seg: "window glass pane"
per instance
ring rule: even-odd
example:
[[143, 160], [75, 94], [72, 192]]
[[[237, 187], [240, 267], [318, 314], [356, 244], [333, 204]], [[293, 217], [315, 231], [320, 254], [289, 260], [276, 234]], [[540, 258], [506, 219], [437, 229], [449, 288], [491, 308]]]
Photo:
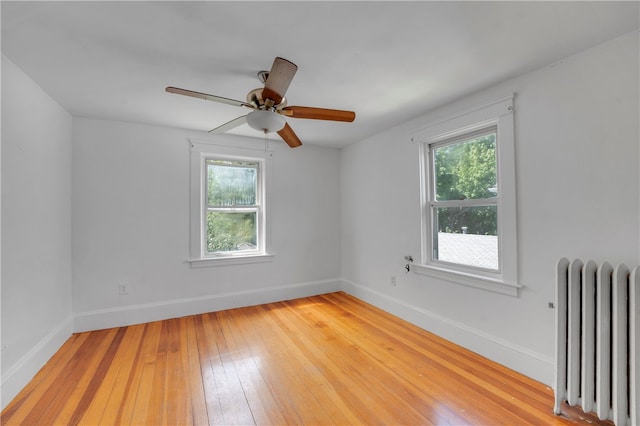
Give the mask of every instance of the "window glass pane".
[[243, 251], [257, 250], [257, 239], [256, 212], [229, 212], [207, 211], [207, 232], [206, 249], [208, 253], [220, 252]]
[[496, 174], [496, 156], [495, 152], [496, 140], [496, 133], [492, 132], [459, 142], [442, 146], [434, 149], [435, 177], [435, 192], [437, 201], [447, 200], [480, 199], [496, 197], [498, 192]]
[[211, 206], [247, 206], [256, 204], [257, 174], [258, 163], [253, 163], [237, 162], [218, 160], [207, 160], [207, 204]]
[[436, 215], [434, 242], [434, 259], [449, 262], [497, 270], [498, 266], [497, 211], [497, 206], [481, 206], [479, 207], [462, 207], [434, 208]]

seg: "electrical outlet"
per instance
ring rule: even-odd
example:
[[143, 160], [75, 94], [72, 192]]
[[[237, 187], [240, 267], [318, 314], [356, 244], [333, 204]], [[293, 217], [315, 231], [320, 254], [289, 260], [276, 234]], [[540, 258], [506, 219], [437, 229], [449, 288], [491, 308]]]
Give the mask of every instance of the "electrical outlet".
[[118, 285], [119, 295], [127, 295], [128, 293], [128, 287], [129, 287], [128, 283], [122, 283]]
[[390, 283], [391, 286], [396, 286], [396, 276], [391, 276]]

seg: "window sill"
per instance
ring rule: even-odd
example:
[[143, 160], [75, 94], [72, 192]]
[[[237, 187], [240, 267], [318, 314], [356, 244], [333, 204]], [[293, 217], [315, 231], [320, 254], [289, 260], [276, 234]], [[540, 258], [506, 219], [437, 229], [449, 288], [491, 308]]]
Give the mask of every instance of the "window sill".
[[450, 270], [429, 265], [417, 264], [413, 264], [412, 269], [418, 274], [436, 278], [458, 284], [511, 296], [518, 297], [518, 293], [522, 286], [518, 284], [505, 282], [501, 280], [493, 278], [481, 276], [463, 272]]
[[191, 268], [201, 268], [225, 266], [259, 263], [271, 262], [275, 256], [274, 254], [255, 254], [257, 255], [234, 256], [225, 256], [205, 258], [187, 260]]

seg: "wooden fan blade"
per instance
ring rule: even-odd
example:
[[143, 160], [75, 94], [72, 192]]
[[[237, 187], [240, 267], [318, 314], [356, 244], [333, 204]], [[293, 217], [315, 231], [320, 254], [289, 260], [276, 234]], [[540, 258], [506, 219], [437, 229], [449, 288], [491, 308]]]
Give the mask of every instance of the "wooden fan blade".
[[302, 145], [302, 143], [288, 123], [286, 123], [284, 128], [277, 132], [280, 136], [291, 148], [295, 148]]
[[193, 97], [205, 100], [237, 106], [243, 106], [255, 109], [253, 105], [240, 101], [228, 98], [212, 95], [194, 91], [173, 87], [170, 86], [165, 89], [167, 92], [181, 95]]
[[209, 131], [209, 133], [216, 134], [220, 134], [237, 127], [243, 124], [247, 124], [246, 115], [245, 116], [241, 116], [230, 121]]
[[355, 119], [355, 112], [342, 110], [328, 109], [311, 107], [297, 106], [290, 106], [282, 109], [280, 113], [289, 117], [298, 118], [324, 120], [348, 122], [353, 122]]
[[265, 83], [265, 87], [262, 93], [262, 99], [272, 99], [276, 105], [281, 102], [298, 68], [295, 64], [285, 59], [278, 57], [276, 57]]

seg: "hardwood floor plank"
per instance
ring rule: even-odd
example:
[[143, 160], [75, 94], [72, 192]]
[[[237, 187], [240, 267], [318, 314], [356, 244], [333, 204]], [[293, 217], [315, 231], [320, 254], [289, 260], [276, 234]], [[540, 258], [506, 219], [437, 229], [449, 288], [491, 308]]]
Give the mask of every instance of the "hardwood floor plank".
[[157, 358], [157, 349], [160, 341], [162, 326], [162, 322], [152, 322], [147, 325], [145, 337], [141, 349], [140, 357], [138, 358], [131, 385], [131, 397], [126, 400], [122, 411], [121, 420], [123, 424], [130, 424], [141, 425], [146, 423]]
[[205, 315], [199, 315], [194, 318], [194, 323], [196, 331], [196, 336], [198, 343], [199, 361], [203, 386], [205, 405], [208, 419], [210, 424], [222, 424], [222, 411], [216, 393], [216, 389], [214, 377], [214, 367], [210, 359], [218, 356], [217, 346], [213, 340], [209, 326], [205, 327], [204, 323]]
[[162, 326], [154, 364], [152, 384], [148, 404], [146, 424], [159, 425], [164, 424], [168, 424], [169, 410], [173, 409], [172, 405], [176, 401], [170, 401], [168, 397], [169, 386], [168, 386], [170, 366], [169, 365], [169, 355], [173, 349], [174, 343], [172, 340], [172, 329], [175, 323], [175, 320], [162, 321]]
[[[251, 312], [251, 316], [247, 315], [247, 328], [246, 333], [256, 347], [255, 351], [260, 359], [260, 372], [267, 382], [274, 384], [272, 390], [276, 398], [286, 396], [295, 410], [301, 400], [308, 406], [301, 410], [297, 411], [294, 418], [289, 422], [317, 423], [315, 416], [324, 419], [329, 419], [332, 424], [353, 424], [357, 418], [350, 415], [350, 411], [341, 410], [341, 401], [336, 397], [326, 377], [322, 376], [317, 365], [311, 362], [306, 353], [297, 348], [289, 335], [279, 331], [278, 327], [265, 316], [265, 310], [261, 307], [254, 307]], [[278, 360], [282, 359], [288, 359], [286, 365]]]
[[[342, 324], [333, 324], [330, 321], [329, 325], [339, 333], [346, 334], [348, 340], [354, 342], [361, 336], [366, 336], [374, 345], [370, 347], [363, 346], [362, 349], [379, 364], [378, 368], [382, 369], [407, 388], [407, 394], [419, 399], [419, 401], [436, 401], [429, 391], [436, 384], [430, 376], [421, 370], [423, 361], [417, 364], [415, 360], [424, 360], [424, 353], [407, 354], [408, 362], [403, 363], [404, 359], [403, 348], [399, 343], [392, 340], [388, 342], [383, 341], [379, 343], [367, 336], [366, 331], [360, 327], [344, 329]], [[441, 403], [435, 404], [427, 403], [426, 406], [436, 406], [440, 415], [446, 414], [447, 418], [453, 419], [457, 422], [464, 422], [464, 417], [460, 413], [457, 407], [442, 403], [443, 398], [438, 397]], [[405, 371], [405, 375], [395, 374], [399, 371]], [[377, 329], [373, 329], [372, 333], [379, 333]], [[352, 319], [351, 315], [343, 315], [347, 318]], [[412, 379], [404, 381], [404, 377]], [[381, 336], [385, 338], [390, 336]]]
[[103, 384], [89, 407], [80, 421], [79, 424], [89, 424], [99, 418], [99, 424], [118, 424], [122, 408], [129, 396], [130, 390], [127, 386], [130, 382], [129, 378], [133, 376], [137, 357], [140, 351], [140, 346], [144, 337], [145, 325], [136, 325], [128, 327], [113, 362], [113, 367], [105, 377]]
[[288, 406], [288, 416], [295, 415], [286, 419], [288, 423], [296, 422], [304, 424], [317, 424], [319, 418], [327, 418], [324, 416], [318, 417], [318, 412], [322, 412], [322, 406], [311, 395], [308, 388], [313, 385], [307, 380], [301, 380], [299, 370], [295, 369], [296, 361], [301, 355], [290, 350], [285, 339], [278, 339], [278, 346], [288, 353], [287, 359], [291, 362], [284, 366], [266, 350], [260, 350], [258, 336], [252, 336], [250, 331], [256, 323], [260, 321], [260, 316], [248, 310], [244, 310], [244, 316], [234, 316], [234, 327], [242, 331], [237, 337], [244, 337], [245, 341], [239, 340], [240, 344], [253, 349], [250, 355], [254, 371], [261, 375], [266, 375], [275, 388], [272, 393], [282, 396], [280, 403]]
[[88, 385], [101, 359], [101, 355], [106, 350], [116, 334], [116, 329], [104, 330], [91, 333], [69, 362], [64, 370], [62, 370], [48, 390], [38, 402], [31, 412], [24, 420], [24, 424], [65, 424], [71, 416], [84, 391]]
[[333, 378], [332, 382], [347, 381], [349, 388], [354, 390], [350, 401], [356, 400], [364, 403], [366, 407], [376, 407], [374, 412], [369, 411], [368, 415], [362, 420], [366, 423], [378, 423], [389, 424], [401, 419], [404, 424], [419, 424], [424, 419], [415, 412], [415, 408], [408, 405], [398, 396], [403, 392], [396, 387], [396, 383], [388, 383], [389, 387], [382, 387], [367, 359], [363, 357], [360, 349], [356, 346], [337, 338], [331, 339], [330, 345], [314, 342], [309, 336], [314, 334], [296, 318], [286, 314], [296, 313], [284, 303], [279, 303], [275, 306], [288, 309], [277, 309], [273, 311], [278, 319], [278, 325], [294, 338], [295, 344], [306, 353], [309, 358], [315, 365], [324, 367], [323, 374]]
[[[290, 370], [299, 371], [296, 378], [299, 383], [294, 385], [306, 387], [334, 424], [358, 424], [358, 417], [353, 414], [351, 409], [346, 407], [343, 400], [338, 394], [327, 377], [322, 374], [320, 365], [307, 353], [298, 349], [290, 335], [283, 332], [275, 333], [273, 332], [280, 329], [274, 319], [266, 315], [269, 311], [263, 306], [255, 307], [256, 317], [262, 319], [259, 323], [259, 327], [254, 328], [255, 338], [263, 343], [266, 363], [262, 369], [263, 373], [269, 382], [279, 383], [279, 377], [290, 375]], [[279, 363], [278, 359], [288, 359], [287, 364]], [[275, 371], [270, 367], [277, 364], [280, 368]]]
[[[188, 407], [191, 411], [190, 418], [193, 425], [203, 425], [208, 424], [207, 409], [204, 394], [204, 387], [199, 356], [198, 343], [195, 325], [196, 321], [194, 316], [190, 316], [182, 318], [182, 327], [185, 332], [185, 337], [182, 341], [181, 354], [182, 352], [182, 362], [187, 365], [186, 372], [186, 379], [188, 382], [190, 406]], [[188, 420], [185, 424], [189, 424]]]
[[492, 381], [505, 390], [509, 401], [526, 401], [528, 406], [536, 408], [536, 417], [548, 424], [565, 424], [569, 421], [583, 421], [593, 424], [610, 424], [610, 422], [599, 420], [594, 414], [584, 413], [577, 407], [563, 406], [563, 417], [556, 416], [547, 402], [554, 397], [552, 389], [538, 382], [532, 380], [516, 372], [438, 337], [416, 326], [409, 324], [390, 314], [367, 304], [351, 296], [338, 293], [332, 293], [321, 296], [324, 300], [332, 300], [338, 305], [340, 310], [345, 310], [360, 320], [365, 320], [371, 324], [388, 329], [390, 334], [396, 336], [404, 336], [404, 341], [417, 346], [425, 350], [434, 351], [441, 357], [454, 360], [457, 364], [461, 365], [473, 375], [477, 375], [479, 378], [496, 375]]
[[212, 409], [208, 412], [214, 411], [214, 424], [227, 425], [254, 424], [253, 417], [242, 388], [235, 363], [228, 346], [227, 339], [222, 324], [226, 311], [205, 315], [204, 327], [207, 332], [208, 340], [213, 350], [209, 359], [211, 370], [213, 387], [204, 387], [211, 392], [207, 397], [207, 401], [212, 401], [212, 404], [206, 404]]
[[59, 424], [106, 425], [130, 424], [139, 425], [228, 425], [345, 424], [524, 425], [612, 424], [563, 404], [563, 416], [552, 415], [553, 395], [549, 388], [344, 293], [338, 292], [323, 295], [155, 322], [134, 326], [76, 334], [71, 337], [0, 415], [2, 425], [46, 425]]
[[72, 335], [18, 395], [7, 405], [0, 418], [0, 424], [8, 425], [11, 424], [24, 424], [26, 418], [51, 387], [72, 358], [88, 337], [90, 333]]
[[[240, 353], [236, 348], [241, 347], [247, 347], [251, 353], [247, 356], [241, 356], [234, 359], [240, 366], [240, 378], [247, 402], [250, 407], [256, 424], [284, 424], [291, 423], [292, 418], [288, 409], [282, 409], [282, 401], [278, 401], [274, 394], [273, 390], [269, 385], [269, 380], [264, 376], [262, 367], [265, 363], [270, 364], [272, 361], [264, 357], [264, 351], [259, 349], [261, 345], [260, 336], [253, 333], [260, 327], [260, 317], [252, 315], [252, 307], [237, 311], [240, 321], [229, 322], [229, 328], [237, 331], [230, 335], [229, 347], [233, 353]], [[246, 325], [247, 318], [251, 323], [247, 329]], [[275, 361], [273, 365], [279, 365]], [[228, 321], [234, 319], [229, 317]]]
[[[466, 389], [469, 393], [468, 397], [477, 400], [483, 404], [490, 406], [492, 415], [502, 412], [505, 419], [513, 418], [513, 421], [520, 422], [533, 420], [527, 411], [510, 403], [515, 399], [512, 392], [496, 387], [496, 383], [504, 383], [501, 378], [486, 375], [484, 380], [476, 374], [476, 369], [469, 369], [466, 365], [464, 359], [457, 362], [451, 362], [451, 357], [446, 355], [440, 350], [433, 347], [419, 349], [412, 343], [423, 340], [413, 335], [411, 339], [407, 339], [396, 353], [405, 359], [413, 350], [417, 350], [417, 355], [436, 363], [435, 368], [431, 369], [431, 373], [443, 370], [447, 372], [446, 377], [442, 377], [436, 385], [440, 386], [447, 382], [454, 382], [449, 384], [453, 386], [459, 382], [459, 389]], [[369, 322], [361, 322], [358, 317], [354, 322], [359, 326], [365, 335], [372, 339], [378, 338], [381, 344], [390, 336], [383, 336], [377, 337], [376, 329], [381, 330]], [[416, 329], [419, 334], [426, 334], [423, 330]], [[429, 336], [433, 339], [437, 336]], [[448, 342], [440, 342], [452, 345]], [[376, 356], [385, 356], [379, 354]]]
[[[463, 376], [451, 376], [451, 366], [446, 360], [434, 358], [431, 351], [416, 351], [412, 347], [391, 339], [391, 335], [385, 333], [378, 327], [368, 327], [367, 323], [354, 320], [347, 323], [353, 329], [336, 331], [346, 336], [350, 340], [356, 338], [356, 333], [366, 336], [365, 343], [361, 340], [358, 345], [369, 354], [373, 359], [378, 360], [383, 367], [388, 367], [387, 371], [396, 372], [401, 371], [405, 374], [399, 374], [398, 377], [408, 377], [412, 374], [418, 374], [424, 382], [423, 386], [415, 387], [415, 381], [408, 381], [404, 383], [412, 392], [420, 394], [420, 398], [431, 397], [423, 391], [431, 388], [448, 389], [442, 385], [446, 383], [451, 390], [448, 394], [440, 390], [439, 396], [449, 396], [448, 400], [454, 401], [461, 390], [468, 390], [470, 385]], [[458, 405], [449, 407], [453, 412], [464, 413], [465, 400]], [[497, 413], [504, 411], [503, 415], [514, 416], [499, 405], [493, 409]], [[447, 371], [447, 376], [439, 375], [439, 371]], [[394, 354], [393, 359], [388, 357], [389, 352]], [[423, 359], [424, 362], [416, 363], [416, 359]], [[392, 347], [388, 342], [396, 342]], [[350, 330], [355, 334], [349, 335]]]
[[[335, 387], [326, 384], [332, 382], [331, 377], [327, 376], [318, 379], [317, 376], [323, 373], [323, 365], [317, 353], [308, 353], [305, 347], [291, 338], [292, 330], [281, 329], [282, 320], [278, 312], [285, 308], [282, 304], [270, 304], [258, 308], [264, 312], [268, 321], [265, 325], [266, 328], [274, 330], [276, 341], [271, 343], [274, 347], [273, 355], [278, 358], [287, 359], [288, 361], [285, 365], [281, 365], [281, 369], [276, 370], [272, 369], [265, 369], [264, 374], [268, 375], [270, 383], [275, 384], [274, 393], [279, 396], [286, 395], [286, 389], [281, 383], [280, 376], [287, 377], [289, 369], [301, 369], [305, 373], [297, 373], [298, 376], [309, 374], [315, 376], [316, 380], [313, 386], [323, 388], [331, 397], [337, 394]], [[337, 406], [341, 406], [343, 402], [338, 398], [332, 403]], [[292, 356], [297, 353], [304, 353], [303, 357]], [[345, 392], [351, 392], [345, 384], [344, 388]], [[274, 360], [274, 364], [278, 366], [277, 361]], [[306, 369], [312, 370], [308, 373], [306, 373]], [[334, 383], [339, 384], [339, 380]], [[300, 413], [295, 415], [299, 417]]]
[[101, 386], [106, 384], [107, 389], [104, 393], [111, 393], [108, 389], [112, 388], [104, 380], [110, 368], [114, 358], [119, 348], [127, 328], [119, 328], [109, 345], [96, 368], [95, 372], [91, 376], [91, 378], [79, 401], [75, 405], [74, 410], [69, 420], [63, 422], [69, 425], [77, 425], [93, 401], [98, 399], [96, 396]]
[[[105, 421], [103, 424], [129, 424], [131, 419], [142, 371], [143, 360], [145, 355], [145, 348], [153, 341], [150, 331], [153, 327], [153, 323], [133, 326], [132, 339], [127, 347], [133, 352], [129, 373], [118, 380], [118, 389], [111, 393], [113, 396], [109, 398], [108, 406], [103, 414]], [[126, 363], [129, 358], [129, 352], [126, 352], [124, 358]], [[115, 415], [114, 421], [107, 423], [106, 421]], [[126, 366], [120, 370], [125, 375]], [[88, 421], [92, 419], [85, 419]]]
[[[316, 327], [327, 328], [331, 330], [334, 340], [332, 346], [337, 348], [338, 353], [351, 353], [354, 358], [348, 368], [353, 370], [363, 367], [367, 368], [366, 373], [372, 375], [375, 381], [365, 384], [367, 388], [375, 389], [379, 387], [379, 383], [386, 383], [381, 387], [392, 393], [386, 398], [400, 398], [399, 402], [395, 400], [391, 405], [399, 408], [404, 414], [403, 420], [413, 424], [417, 422], [424, 424], [431, 420], [441, 422], [441, 413], [447, 409], [441, 403], [438, 407], [439, 413], [435, 413], [430, 408], [432, 404], [420, 404], [414, 389], [407, 387], [405, 383], [396, 379], [396, 370], [393, 365], [388, 365], [372, 356], [370, 350], [358, 340], [366, 336], [357, 329], [353, 330], [343, 328], [340, 321], [336, 321], [331, 313], [322, 317], [316, 316], [321, 311], [318, 305], [314, 305], [312, 309], [306, 309], [301, 303], [307, 303], [302, 300], [287, 302], [293, 305], [293, 310], [299, 315], [303, 316], [309, 324], [315, 324]], [[423, 419], [408, 418], [408, 414], [413, 411]], [[452, 418], [455, 413], [449, 411], [448, 418]], [[397, 418], [398, 413], [392, 413], [393, 418]]]

